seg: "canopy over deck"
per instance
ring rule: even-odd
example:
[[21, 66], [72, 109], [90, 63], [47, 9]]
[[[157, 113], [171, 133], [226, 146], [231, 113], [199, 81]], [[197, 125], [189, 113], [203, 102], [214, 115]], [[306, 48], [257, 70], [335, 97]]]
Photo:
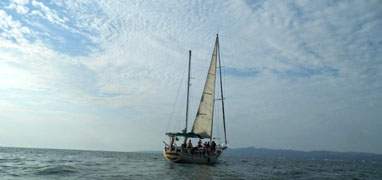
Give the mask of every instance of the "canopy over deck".
[[166, 133], [167, 136], [174, 137], [180, 136], [188, 138], [199, 138], [203, 139], [202, 136], [199, 135], [192, 132], [185, 133], [183, 132], [178, 132], [172, 133], [174, 132], [170, 132]]

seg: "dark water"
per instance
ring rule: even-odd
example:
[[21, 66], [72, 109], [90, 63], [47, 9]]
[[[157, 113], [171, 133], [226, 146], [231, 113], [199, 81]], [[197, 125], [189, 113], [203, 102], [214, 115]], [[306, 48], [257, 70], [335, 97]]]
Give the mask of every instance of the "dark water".
[[64, 150], [38, 149], [10, 148], [0, 148], [0, 179], [159, 179], [270, 179], [382, 179], [382, 163], [370, 161], [352, 161], [348, 160], [344, 161], [312, 160], [285, 160], [264, 158], [224, 156], [221, 157], [220, 163], [212, 166], [208, 165], [176, 164], [165, 161], [160, 153], [138, 153], [84, 151]]

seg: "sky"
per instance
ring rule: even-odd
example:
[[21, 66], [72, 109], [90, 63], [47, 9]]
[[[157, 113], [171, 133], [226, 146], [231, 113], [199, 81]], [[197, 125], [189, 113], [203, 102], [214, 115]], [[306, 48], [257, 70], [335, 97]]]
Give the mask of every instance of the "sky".
[[[223, 1], [167, 1], [51, 0], [2, 0], [0, 4], [0, 146], [126, 151], [161, 150], [166, 132], [179, 130], [184, 127], [188, 50], [192, 49], [190, 120], [194, 119], [209, 64], [216, 34], [219, 33], [226, 112], [228, 144], [233, 148], [252, 146], [268, 148], [306, 150], [352, 151], [382, 153], [382, 14], [382, 4], [380, 0], [306, 1], [241, 0]], [[215, 135], [221, 138], [221, 120], [217, 119]], [[220, 118], [218, 107], [215, 117]]]

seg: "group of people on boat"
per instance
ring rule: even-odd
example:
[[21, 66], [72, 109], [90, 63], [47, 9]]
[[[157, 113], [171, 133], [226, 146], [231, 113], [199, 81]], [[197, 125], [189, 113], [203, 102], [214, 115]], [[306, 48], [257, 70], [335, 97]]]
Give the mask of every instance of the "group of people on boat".
[[[193, 146], [191, 139], [189, 139], [187, 143], [184, 143], [182, 144], [180, 149], [177, 149], [183, 152], [187, 152], [193, 154], [198, 154], [196, 153], [202, 154], [206, 154], [204, 153], [210, 154], [215, 153], [217, 144], [216, 143], [215, 141], [211, 141], [211, 143], [208, 141], [207, 141], [203, 143], [201, 139], [200, 138], [196, 146]], [[170, 145], [170, 147], [172, 151], [176, 149], [174, 145], [175, 145], [174, 139], [172, 139]]]
[[207, 141], [203, 142], [202, 139], [199, 139], [196, 146], [193, 145], [191, 139], [185, 140], [184, 143], [181, 144], [180, 149], [179, 147], [175, 141], [178, 141], [178, 138], [173, 136], [173, 137], [170, 138], [170, 144], [164, 148], [167, 151], [186, 152], [192, 154], [201, 154], [199, 155], [206, 154], [208, 155], [216, 153], [217, 147], [217, 145], [215, 141]]

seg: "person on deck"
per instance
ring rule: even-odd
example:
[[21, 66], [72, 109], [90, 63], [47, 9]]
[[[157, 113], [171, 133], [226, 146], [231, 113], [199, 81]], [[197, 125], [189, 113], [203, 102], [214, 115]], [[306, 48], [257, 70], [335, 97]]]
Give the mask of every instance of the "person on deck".
[[193, 146], [190, 138], [187, 145], [187, 148], [192, 149]]
[[175, 149], [174, 144], [175, 138], [173, 137], [171, 137], [170, 148], [171, 152], [172, 151]]
[[205, 146], [206, 151], [209, 156], [210, 153], [210, 145], [209, 141], [208, 141]]
[[207, 147], [207, 142], [204, 142], [203, 144], [203, 148], [206, 149]]
[[198, 148], [202, 148], [202, 143], [201, 139], [199, 139], [198, 144]]
[[186, 143], [185, 142], [181, 144], [181, 147], [182, 151], [186, 149]]
[[211, 144], [211, 151], [214, 152], [215, 152], [216, 148], [216, 144], [215, 141], [212, 141]]
[[207, 151], [207, 142], [204, 142], [203, 145], [202, 151], [204, 155]]

